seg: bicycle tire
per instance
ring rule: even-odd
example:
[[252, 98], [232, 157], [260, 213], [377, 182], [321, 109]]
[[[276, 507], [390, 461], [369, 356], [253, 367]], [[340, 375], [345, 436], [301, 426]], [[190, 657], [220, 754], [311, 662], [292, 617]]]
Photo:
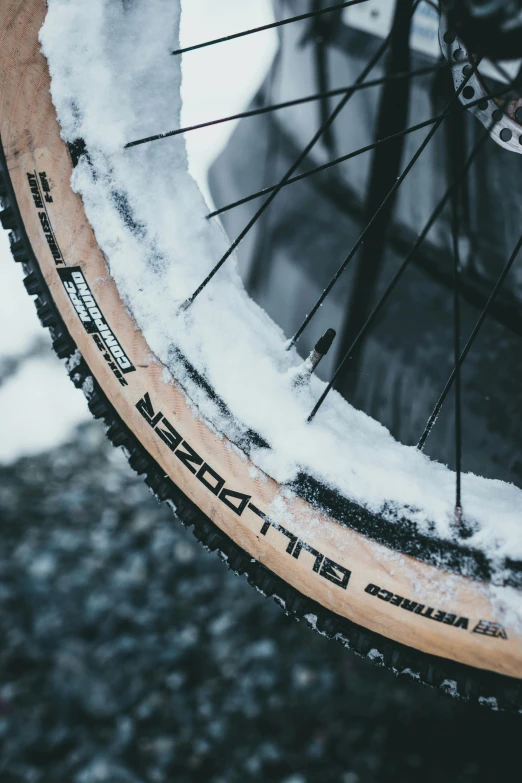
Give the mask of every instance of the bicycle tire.
[[[321, 518], [322, 530], [309, 526], [304, 535], [295, 518], [286, 529], [270, 520], [262, 510], [278, 487], [272, 479], [254, 480], [249, 475], [248, 459], [193, 413], [182, 388], [162, 381], [160, 365], [147, 359], [151, 353], [119, 297], [86, 218], [80, 198], [70, 187], [70, 176], [81, 145], [71, 149], [63, 142], [49, 92], [50, 79], [45, 59], [39, 50], [38, 33], [45, 14], [45, 0], [0, 0], [0, 27], [8, 33], [0, 56], [0, 72], [4, 76], [0, 94], [0, 194], [3, 204], [0, 221], [11, 233], [13, 257], [25, 266], [27, 293], [37, 296], [36, 306], [42, 325], [51, 329], [54, 351], [68, 362], [69, 377], [85, 393], [93, 416], [103, 419], [112, 444], [125, 448], [131, 467], [139, 473], [159, 499], [173, 505], [179, 518], [209, 550], [217, 550], [235, 572], [247, 574], [249, 582], [265, 595], [274, 597], [288, 613], [306, 620], [314, 629], [398, 674], [412, 677], [457, 697], [499, 709], [520, 711], [522, 704], [521, 636], [508, 628], [507, 638], [474, 633], [484, 619], [493, 620], [493, 607], [483, 588], [489, 574], [487, 560], [461, 543], [453, 547], [420, 535], [410, 524], [401, 534], [353, 503], [347, 518], [341, 499], [304, 476], [294, 487], [296, 516]], [[82, 276], [126, 362], [132, 361], [132, 383], [125, 381], [106, 345], [101, 350], [83, 325], [64, 286], [74, 270]], [[52, 183], [53, 207], [48, 209], [33, 191], [43, 169]], [[505, 584], [520, 586], [520, 564], [510, 563]], [[440, 599], [421, 604], [419, 584]], [[394, 558], [394, 573], [382, 565], [383, 554]], [[449, 580], [454, 588], [448, 608], [444, 596]], [[66, 264], [60, 247], [67, 236]], [[243, 511], [248, 510], [249, 522], [244, 524]]]

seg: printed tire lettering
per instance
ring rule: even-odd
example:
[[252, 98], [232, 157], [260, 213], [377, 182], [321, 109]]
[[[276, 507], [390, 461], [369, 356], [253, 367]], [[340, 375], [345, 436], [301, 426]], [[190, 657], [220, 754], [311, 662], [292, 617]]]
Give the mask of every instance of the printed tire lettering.
[[79, 267], [61, 267], [57, 271], [70, 300], [86, 332], [92, 335], [99, 349], [107, 352], [106, 360], [120, 383], [125, 386], [129, 383], [121, 376], [136, 371], [136, 369], [124, 351], [105, 320], [84, 276]]

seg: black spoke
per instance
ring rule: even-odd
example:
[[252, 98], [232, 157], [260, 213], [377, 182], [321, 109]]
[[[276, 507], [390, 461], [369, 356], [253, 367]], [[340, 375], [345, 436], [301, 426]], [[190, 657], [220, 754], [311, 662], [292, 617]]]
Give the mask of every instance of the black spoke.
[[347, 7], [367, 2], [367, 0], [347, 0], [349, 1], [340, 3], [286, 19], [278, 21], [223, 37], [176, 50], [171, 53], [173, 55], [178, 55], [213, 45], [225, 42], [267, 30], [273, 29], [281, 26], [335, 11], [343, 9]]
[[449, 67], [448, 62], [444, 61], [434, 66], [426, 67], [411, 71], [406, 71], [389, 76], [367, 81], [361, 84], [338, 88], [291, 100], [271, 105], [260, 107], [225, 117], [204, 122], [178, 129], [146, 137], [127, 143], [124, 148], [128, 148], [186, 133], [196, 130], [228, 122], [252, 117], [288, 108], [309, 102], [319, 101], [326, 98], [341, 95], [351, 90], [358, 91], [377, 86], [393, 81], [412, 78], [433, 73], [443, 68]]
[[[355, 92], [351, 90], [341, 99], [325, 123], [321, 125], [308, 144], [302, 151], [279, 183], [257, 211], [242, 231], [196, 290], [181, 306], [181, 310], [186, 310], [194, 301], [201, 292], [212, 279], [268, 207], [321, 137], [324, 132], [334, 121]], [[355, 84], [362, 83], [385, 52], [389, 44], [389, 35], [383, 42], [356, 80]]]
[[439, 414], [443, 404], [451, 388], [459, 370], [476, 338], [485, 319], [494, 301], [522, 246], [522, 234], [515, 247], [493, 289], [487, 302], [460, 356], [429, 419], [425, 429], [419, 441], [417, 448], [422, 450], [428, 437]]
[[[474, 161], [489, 138], [490, 131], [493, 125], [485, 129], [458, 173], [436, 206], [414, 244], [379, 300], [349, 347], [332, 378], [316, 404], [307, 421], [312, 420], [333, 387], [342, 368], [363, 337], [386, 302], [405, 271], [413, 259], [416, 253], [446, 205], [456, 187], [460, 186]], [[439, 409], [432, 416], [434, 421]], [[420, 449], [424, 441], [422, 443], [418, 445]], [[492, 302], [488, 302], [488, 308]]]
[[[372, 216], [348, 254], [305, 318], [289, 343], [289, 348], [296, 343], [306, 328], [361, 246], [372, 227], [406, 178], [442, 123], [444, 118], [440, 118], [431, 129], [405, 168]], [[462, 83], [447, 105], [446, 111], [458, 97], [471, 77], [473, 71], [471, 71]], [[339, 366], [337, 372], [341, 371]]]
[[[487, 302], [479, 317], [462, 353], [457, 354], [453, 370], [429, 418], [426, 426], [417, 446], [418, 450], [422, 450], [441, 410], [445, 400], [454, 382], [456, 386], [456, 406], [457, 399], [460, 395], [460, 369], [487, 315], [494, 303], [497, 295], [522, 246], [522, 235], [516, 245], [493, 289]], [[518, 74], [513, 81], [510, 76], [499, 63], [492, 61], [494, 66], [508, 83], [508, 90], [512, 88], [519, 78]], [[457, 502], [459, 498], [460, 484], [460, 475], [457, 481]], [[499, 108], [504, 113], [508, 101], [506, 100]], [[489, 134], [495, 123], [487, 129]], [[457, 445], [457, 454], [461, 446]]]
[[[450, 111], [444, 112], [429, 119], [391, 135], [351, 152], [320, 165], [309, 169], [287, 180], [284, 185], [286, 186], [302, 180], [340, 164], [390, 141], [434, 124], [441, 119], [465, 112], [470, 108], [484, 102], [485, 98], [481, 97], [456, 108]], [[270, 193], [279, 186], [273, 185], [210, 212], [206, 217], [210, 219], [250, 201]], [[507, 87], [502, 90], [490, 96], [490, 98], [501, 97], [512, 88]]]
[[[455, 381], [455, 422], [454, 426], [455, 438], [455, 471], [456, 477], [455, 500], [455, 519], [458, 525], [462, 520], [461, 479], [462, 465], [462, 426], [461, 403], [461, 376], [460, 367], [458, 363], [460, 354], [460, 262], [460, 250], [459, 246], [460, 234], [460, 221], [459, 217], [461, 189], [460, 183], [453, 190], [451, 200], [451, 219], [453, 262], [453, 335], [454, 363], [456, 368]], [[449, 160], [455, 167], [458, 162], [457, 142], [458, 134], [458, 129], [455, 121], [448, 123], [449, 146], [450, 150]]]

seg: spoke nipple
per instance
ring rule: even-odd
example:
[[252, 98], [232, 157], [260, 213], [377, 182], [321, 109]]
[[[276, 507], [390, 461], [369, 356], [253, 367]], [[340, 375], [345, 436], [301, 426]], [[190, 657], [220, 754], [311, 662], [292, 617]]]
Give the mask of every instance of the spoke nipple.
[[456, 504], [454, 512], [454, 516], [455, 522], [457, 526], [462, 526], [463, 512], [462, 506]]
[[317, 342], [314, 348], [311, 352], [309, 356], [298, 369], [291, 384], [295, 388], [303, 386], [309, 379], [322, 359], [328, 352], [336, 335], [336, 331], [330, 327]]
[[184, 301], [179, 308], [179, 313], [182, 313], [186, 311], [190, 307], [191, 303], [191, 299], [189, 298]]

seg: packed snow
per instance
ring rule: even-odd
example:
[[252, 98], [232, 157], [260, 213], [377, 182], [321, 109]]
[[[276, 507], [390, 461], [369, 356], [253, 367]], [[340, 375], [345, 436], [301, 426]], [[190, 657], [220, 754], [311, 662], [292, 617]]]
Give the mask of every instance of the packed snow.
[[[73, 175], [72, 186], [83, 198], [87, 214], [122, 297], [151, 348], [172, 375], [181, 381], [200, 414], [228, 435], [234, 436], [231, 423], [223, 419], [203, 391], [189, 381], [177, 357], [182, 353], [203, 374], [240, 422], [263, 436], [271, 448], [254, 448], [250, 455], [255, 465], [280, 482], [290, 482], [301, 470], [309, 473], [371, 510], [392, 518], [404, 515], [415, 519], [422, 531], [453, 539], [455, 474], [412, 448], [396, 442], [385, 428], [344, 401], [333, 391], [311, 425], [306, 420], [325, 384], [313, 377], [309, 388], [297, 394], [290, 382], [301, 357], [284, 349], [287, 337], [245, 293], [234, 258], [230, 258], [188, 311], [180, 313], [180, 305], [195, 290], [230, 244], [219, 225], [205, 219], [207, 208], [198, 186], [188, 171], [186, 145], [181, 136], [126, 150], [126, 142], [180, 126], [181, 58], [169, 54], [179, 46], [180, 0], [89, 0], [48, 0], [48, 13], [40, 38], [52, 75], [52, 96], [66, 141], [84, 138], [90, 156], [82, 158]], [[468, 474], [462, 478], [466, 520], [477, 530], [466, 543], [487, 551], [491, 558], [522, 558], [522, 492], [514, 486]], [[197, 51], [185, 56], [198, 58]]]

